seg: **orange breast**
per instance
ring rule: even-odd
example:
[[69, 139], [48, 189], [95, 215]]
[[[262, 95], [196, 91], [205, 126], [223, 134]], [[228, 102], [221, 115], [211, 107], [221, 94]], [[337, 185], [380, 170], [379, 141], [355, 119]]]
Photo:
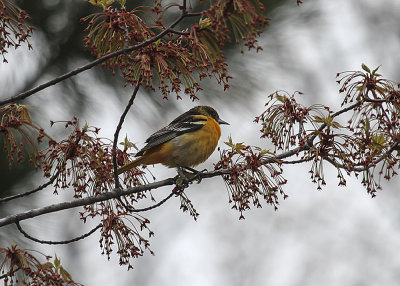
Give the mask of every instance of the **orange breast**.
[[218, 123], [212, 118], [208, 118], [207, 122], [204, 127], [197, 131], [196, 132], [184, 134], [170, 141], [176, 146], [176, 148], [172, 155], [174, 162], [178, 165], [184, 167], [192, 167], [197, 165], [205, 161], [212, 154], [216, 147], [221, 134], [221, 130]]
[[143, 156], [138, 160], [140, 164], [150, 165], [160, 163], [171, 168], [179, 166], [184, 167], [193, 167], [205, 161], [212, 154], [216, 147], [221, 134], [221, 130], [219, 125], [213, 118], [208, 118], [206, 124], [200, 129], [194, 132], [183, 134], [167, 142], [153, 148], [145, 152]]

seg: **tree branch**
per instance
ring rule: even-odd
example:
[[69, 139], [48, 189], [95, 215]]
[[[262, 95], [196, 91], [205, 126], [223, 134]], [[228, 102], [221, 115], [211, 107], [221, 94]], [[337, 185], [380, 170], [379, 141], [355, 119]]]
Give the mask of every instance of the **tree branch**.
[[188, 17], [194, 17], [201, 16], [204, 14], [201, 12], [195, 12], [191, 13], [185, 13], [185, 16]]
[[183, 2], [181, 9], [182, 9], [182, 13], [183, 15], [187, 13], [187, 0], [182, 0], [182, 4]]
[[[377, 158], [371, 163], [368, 166], [356, 167], [353, 168], [352, 171], [357, 172], [361, 172], [367, 170], [368, 168], [377, 164], [383, 160], [392, 152], [398, 147], [399, 143], [397, 142], [396, 142], [383, 154], [379, 157]], [[339, 165], [340, 168], [346, 169], [343, 165]]]
[[63, 241], [51, 241], [41, 240], [34, 237], [33, 237], [25, 232], [22, 228], [19, 222], [18, 221], [15, 223], [19, 231], [27, 238], [33, 241], [43, 244], [57, 245], [58, 244], [66, 244], [78, 241], [83, 239], [89, 236], [95, 232], [95, 231], [101, 227], [102, 227], [102, 223], [100, 223], [94, 228], [88, 232], [82, 235], [72, 239]]
[[[265, 160], [262, 161], [263, 164], [266, 164], [274, 162], [278, 159], [278, 160], [293, 156], [303, 151], [310, 149], [313, 144], [314, 139], [317, 137], [317, 133], [315, 133], [307, 139], [306, 144], [302, 147], [297, 147], [293, 149], [277, 155], [276, 154], [274, 158], [269, 158]], [[350, 106], [336, 112], [331, 116], [332, 118], [337, 116], [348, 111], [349, 111], [362, 104], [362, 102], [358, 101]], [[327, 126], [324, 122], [318, 129], [318, 131], [322, 131], [323, 129], [327, 127]], [[297, 161], [293, 161], [293, 163], [298, 163]], [[286, 162], [289, 163], [291, 162]]]
[[183, 35], [190, 35], [190, 32], [186, 31], [177, 31], [179, 30], [170, 29], [170, 32], [174, 34]]
[[[361, 101], [357, 101], [357, 102], [351, 105], [336, 112], [331, 115], [332, 118], [339, 116], [341, 114], [351, 110], [358, 106], [362, 104], [362, 102]], [[306, 147], [307, 145], [308, 149], [312, 146], [313, 146], [313, 142], [316, 137], [317, 137], [318, 133], [314, 133], [310, 138], [308, 138], [306, 142]], [[327, 127], [327, 124], [323, 123], [318, 129], [319, 133], [320, 132]]]
[[[171, 185], [175, 185], [178, 177], [177, 175], [176, 177], [163, 180], [122, 190], [118, 189], [113, 189], [112, 191], [95, 196], [92, 196], [67, 202], [64, 202], [47, 206], [8, 216], [0, 219], [0, 227], [38, 216], [59, 211], [73, 208], [113, 199], [123, 196], [159, 188], [159, 187]], [[227, 174], [232, 170], [228, 169], [222, 169], [224, 170], [219, 170], [207, 172], [201, 172], [199, 177], [202, 179], [205, 178], [209, 178], [222, 175], [223, 174]], [[172, 196], [173, 193], [165, 199], [159, 203], [160, 205]], [[142, 210], [141, 211], [154, 208], [153, 206]], [[190, 182], [198, 178], [193, 178], [187, 181]]]
[[[344, 113], [353, 109], [356, 107], [357, 107], [362, 104], [362, 101], [357, 101], [357, 102], [345, 108], [334, 113], [333, 113], [331, 117], [333, 118]], [[325, 126], [326, 128], [326, 123]]]
[[373, 165], [377, 164], [383, 160], [386, 156], [392, 152], [398, 147], [399, 143], [400, 142], [395, 142], [388, 150], [388, 151], [383, 154], [379, 157], [373, 162]]
[[116, 154], [117, 150], [118, 138], [122, 125], [129, 110], [133, 104], [133, 102], [136, 97], [137, 93], [139, 89], [139, 84], [137, 84], [129, 101], [124, 111], [121, 116], [115, 132], [114, 134], [113, 149], [113, 164], [114, 170], [115, 188], [119, 188], [120, 187], [118, 174], [117, 171], [117, 161]]
[[283, 164], [297, 164], [310, 161], [311, 160], [316, 156], [311, 156], [311, 157], [299, 159], [297, 160], [287, 161], [281, 160], [280, 162]]
[[[122, 190], [118, 189], [115, 189], [109, 192], [98, 195], [61, 203], [51, 205], [8, 216], [0, 219], [0, 227], [38, 216], [59, 211], [96, 203], [116, 198], [123, 196], [159, 188], [159, 187], [171, 185], [175, 185], [178, 178], [178, 176], [163, 180]], [[230, 173], [232, 169], [223, 169], [204, 172], [200, 172], [194, 177], [188, 180], [188, 183], [198, 179], [210, 178]], [[306, 149], [298, 147], [288, 151], [262, 161], [263, 165], [270, 163], [279, 161], [279, 160], [296, 154]], [[152, 209], [162, 204], [172, 196], [174, 192], [154, 206], [153, 206], [135, 211], [143, 211]], [[387, 151], [389, 152], [394, 150], [398, 144], [396, 143]], [[374, 163], [377, 163], [384, 159], [384, 156], [380, 156]]]
[[387, 99], [374, 99], [367, 97], [365, 97], [364, 100], [365, 102], [376, 103], [382, 103], [387, 102]]
[[56, 174], [53, 175], [49, 181], [38, 187], [32, 190], [19, 194], [10, 196], [3, 198], [0, 199], [0, 203], [6, 202], [11, 200], [26, 196], [37, 192], [45, 188], [54, 182], [55, 180], [58, 176], [60, 172], [61, 171], [57, 171]]
[[[0, 219], [0, 227], [14, 223], [31, 218], [46, 214], [60, 211], [77, 207], [91, 204], [116, 198], [123, 196], [159, 188], [160, 187], [170, 185], [174, 185], [176, 181], [176, 178], [169, 178], [164, 180], [156, 182], [138, 186], [122, 190], [115, 189], [109, 192], [101, 194], [97, 196], [92, 196], [88, 197], [67, 202], [64, 202], [47, 206], [8, 216]], [[213, 175], [217, 176], [218, 174]]]
[[165, 203], [168, 200], [177, 192], [173, 191], [169, 194], [169, 195], [158, 203], [151, 206], [139, 209], [137, 209], [129, 207], [129, 211], [130, 210], [133, 212], [141, 212], [150, 210], [158, 207]]
[[194, 16], [193, 13], [182, 13], [182, 15], [177, 19], [167, 28], [161, 32], [157, 35], [139, 44], [129, 47], [120, 50], [106, 55], [99, 58], [70, 72], [55, 78], [49, 81], [34, 88], [16, 95], [4, 100], [0, 100], [0, 106], [10, 103], [22, 100], [40, 91], [58, 83], [82, 72], [92, 68], [97, 65], [102, 63], [109, 59], [131, 51], [139, 49], [144, 47], [156, 41], [168, 33], [180, 22], [186, 17]]

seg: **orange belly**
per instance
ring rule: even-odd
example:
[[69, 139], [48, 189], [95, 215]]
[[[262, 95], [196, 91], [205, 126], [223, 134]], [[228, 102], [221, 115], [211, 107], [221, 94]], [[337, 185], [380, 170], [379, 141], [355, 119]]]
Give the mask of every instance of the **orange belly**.
[[194, 132], [183, 134], [167, 142], [148, 150], [142, 157], [137, 160], [138, 165], [143, 164], [149, 165], [154, 164], [161, 163], [166, 166], [171, 167], [193, 167], [205, 161], [212, 154], [216, 147], [221, 134], [220, 128], [217, 122], [213, 119], [208, 119], [207, 124], [199, 130]]

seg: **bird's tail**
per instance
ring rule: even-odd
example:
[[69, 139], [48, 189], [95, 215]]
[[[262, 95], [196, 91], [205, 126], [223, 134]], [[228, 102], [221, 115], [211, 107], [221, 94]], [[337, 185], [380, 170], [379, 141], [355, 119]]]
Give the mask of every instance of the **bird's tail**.
[[142, 164], [143, 157], [141, 157], [133, 161], [128, 163], [117, 170], [118, 175], [123, 173], [129, 170]]

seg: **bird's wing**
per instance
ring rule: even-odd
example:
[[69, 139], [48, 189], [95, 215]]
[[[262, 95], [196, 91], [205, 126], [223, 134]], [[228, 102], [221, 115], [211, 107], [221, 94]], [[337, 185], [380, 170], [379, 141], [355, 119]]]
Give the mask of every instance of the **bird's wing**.
[[208, 117], [201, 115], [194, 115], [189, 113], [185, 113], [178, 117], [174, 120], [167, 126], [159, 130], [153, 134], [146, 140], [146, 145], [134, 156], [140, 156], [144, 154], [144, 152], [154, 147], [173, 139], [178, 136], [186, 133], [193, 132], [202, 128], [206, 123]]

